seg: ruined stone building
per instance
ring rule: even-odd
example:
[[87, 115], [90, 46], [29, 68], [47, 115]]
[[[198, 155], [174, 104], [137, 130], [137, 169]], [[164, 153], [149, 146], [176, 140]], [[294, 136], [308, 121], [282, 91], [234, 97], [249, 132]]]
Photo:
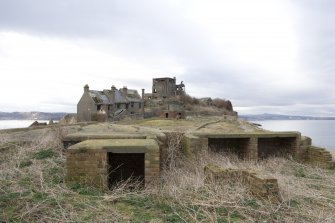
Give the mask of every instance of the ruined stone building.
[[185, 111], [183, 103], [179, 102], [178, 96], [185, 94], [185, 86], [182, 81], [180, 84], [176, 84], [176, 78], [162, 77], [164, 78], [154, 78], [152, 84], [152, 93], [145, 93], [143, 88], [142, 92], [142, 96], [145, 100], [145, 112], [144, 117], [155, 117], [166, 118], [171, 119], [169, 118], [176, 119], [185, 118]]
[[154, 78], [152, 84], [152, 93], [148, 93], [146, 94], [144, 89], [142, 89], [142, 97], [138, 94], [137, 90], [129, 89], [125, 87], [118, 89], [114, 86], [107, 90], [97, 91], [99, 90], [90, 90], [88, 85], [85, 85], [83, 94], [77, 105], [77, 122], [90, 121], [103, 121], [112, 120], [124, 117], [128, 115], [141, 116], [143, 117], [144, 113], [144, 106], [149, 107], [156, 107], [156, 111], [150, 111], [151, 116], [156, 116], [164, 118], [181, 118], [186, 117], [182, 107], [178, 101], [175, 101], [175, 96], [177, 96], [185, 94], [185, 86], [182, 81], [180, 84], [176, 84], [176, 78], [162, 77], [164, 78]]
[[77, 118], [78, 122], [87, 121], [100, 121], [97, 119], [101, 119], [104, 115], [106, 120], [121, 116], [130, 115], [143, 115], [144, 109], [144, 102], [141, 98], [137, 91], [132, 89], [127, 89], [127, 87], [123, 87], [122, 89], [118, 89], [113, 85], [110, 90], [96, 91], [98, 90], [90, 90], [88, 85], [84, 85], [84, 92], [80, 100], [77, 105]]
[[153, 79], [152, 88], [152, 93], [146, 94], [144, 95], [145, 99], [166, 99], [179, 95], [183, 95], [185, 92], [185, 86], [182, 81], [180, 84], [176, 84], [176, 78], [162, 77], [164, 78], [155, 78]]

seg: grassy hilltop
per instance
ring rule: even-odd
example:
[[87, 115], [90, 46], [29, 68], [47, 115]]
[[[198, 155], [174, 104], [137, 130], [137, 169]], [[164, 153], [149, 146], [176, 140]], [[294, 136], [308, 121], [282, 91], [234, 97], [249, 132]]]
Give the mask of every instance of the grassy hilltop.
[[[117, 186], [112, 190], [104, 192], [78, 184], [68, 184], [64, 181], [65, 173], [65, 160], [64, 151], [61, 140], [66, 133], [83, 129], [80, 125], [34, 129], [28, 129], [21, 131], [0, 131], [0, 221], [9, 222], [181, 222], [335, 222], [335, 170], [327, 170], [300, 164], [291, 159], [273, 158], [259, 162], [238, 160], [234, 155], [203, 154], [195, 160], [187, 160], [179, 150], [180, 134], [176, 133], [169, 143], [170, 158], [162, 175], [161, 182], [156, 182], [144, 189], [136, 189], [137, 185], [124, 183]], [[281, 201], [277, 203], [255, 197], [248, 191], [239, 178], [229, 184], [204, 184], [204, 166], [211, 163], [227, 168], [246, 168], [269, 175], [278, 179]], [[179, 124], [187, 121], [179, 122], [178, 126], [172, 121], [165, 124], [169, 129], [178, 128], [177, 132], [183, 131]], [[151, 120], [149, 125], [158, 125], [162, 122]], [[231, 124], [226, 128], [231, 128], [235, 124]], [[249, 126], [246, 122], [243, 129]]]

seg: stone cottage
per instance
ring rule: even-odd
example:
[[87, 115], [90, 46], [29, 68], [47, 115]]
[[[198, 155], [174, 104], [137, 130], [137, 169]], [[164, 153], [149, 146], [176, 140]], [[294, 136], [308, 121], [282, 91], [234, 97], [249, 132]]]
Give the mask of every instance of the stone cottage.
[[141, 98], [137, 91], [138, 90], [129, 89], [125, 87], [118, 89], [113, 85], [110, 90], [105, 90], [101, 91], [95, 90], [90, 90], [88, 85], [85, 85], [83, 94], [77, 105], [77, 118], [78, 122], [89, 121], [93, 121], [104, 120], [100, 115], [105, 115], [107, 119], [111, 119], [118, 118], [129, 115], [143, 116], [144, 108], [144, 102]]

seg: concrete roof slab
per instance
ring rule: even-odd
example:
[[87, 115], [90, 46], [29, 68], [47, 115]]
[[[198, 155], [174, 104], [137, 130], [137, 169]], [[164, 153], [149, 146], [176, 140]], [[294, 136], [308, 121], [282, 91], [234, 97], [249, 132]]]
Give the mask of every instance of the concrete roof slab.
[[87, 140], [69, 147], [67, 151], [71, 153], [82, 152], [87, 152], [92, 151], [96, 152], [98, 150], [116, 153], [140, 153], [155, 152], [159, 152], [159, 147], [156, 141], [152, 139], [99, 139], [94, 140]]

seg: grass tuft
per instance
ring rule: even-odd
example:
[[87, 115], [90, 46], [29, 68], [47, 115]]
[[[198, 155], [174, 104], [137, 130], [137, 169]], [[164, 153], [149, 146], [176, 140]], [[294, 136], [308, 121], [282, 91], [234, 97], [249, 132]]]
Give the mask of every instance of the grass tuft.
[[34, 159], [38, 159], [39, 160], [43, 159], [52, 158], [55, 154], [55, 153], [52, 149], [48, 148], [50, 149], [43, 149], [39, 151], [34, 153], [33, 156]]

